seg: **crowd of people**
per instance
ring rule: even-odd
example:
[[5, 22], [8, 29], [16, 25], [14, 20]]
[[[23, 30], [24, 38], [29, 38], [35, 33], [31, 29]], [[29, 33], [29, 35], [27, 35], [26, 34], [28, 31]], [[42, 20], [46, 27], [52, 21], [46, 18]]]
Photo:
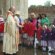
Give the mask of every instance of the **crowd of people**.
[[[41, 47], [43, 52], [44, 50], [44, 52], [47, 51], [47, 47], [49, 52], [54, 52], [55, 50], [55, 18], [54, 21], [53, 20], [52, 24], [46, 14], [38, 14], [38, 15], [37, 17], [35, 13], [30, 13], [29, 18], [24, 20], [24, 22], [23, 27], [21, 32], [22, 34], [22, 38], [21, 39], [22, 43], [27, 45], [28, 46], [34, 46], [34, 43], [39, 44]], [[36, 42], [35, 39], [35, 32], [36, 34]]]
[[[36, 16], [36, 14], [32, 12], [32, 13], [29, 14], [29, 17], [26, 17], [28, 18], [23, 20], [21, 16], [19, 15], [21, 15], [19, 11], [16, 11], [15, 7], [11, 7], [8, 11], [6, 15], [6, 17], [4, 27], [4, 31], [3, 44], [3, 51], [4, 55], [12, 55], [10, 54], [16, 55], [16, 53], [17, 53], [19, 48], [18, 48], [20, 44], [24, 44], [29, 47], [30, 46], [34, 46], [34, 43], [35, 41], [37, 45], [38, 44], [41, 46], [42, 50], [42, 51], [46, 51], [46, 47], [48, 47], [48, 51], [51, 52], [54, 50], [55, 52], [55, 18], [54, 21], [53, 20], [52, 24], [46, 14], [42, 13], [44, 14], [38, 14], [38, 16]], [[35, 39], [35, 35], [36, 37], [36, 42]]]

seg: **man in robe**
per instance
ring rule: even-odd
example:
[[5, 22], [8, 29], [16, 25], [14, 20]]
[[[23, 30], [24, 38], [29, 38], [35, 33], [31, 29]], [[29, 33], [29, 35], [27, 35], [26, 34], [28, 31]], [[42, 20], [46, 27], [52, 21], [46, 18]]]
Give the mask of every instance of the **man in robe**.
[[9, 15], [8, 13], [7, 19], [4, 26], [4, 32], [3, 45], [3, 49], [4, 55], [13, 55], [11, 54], [16, 55], [16, 53], [18, 50], [18, 38], [16, 28], [16, 23], [14, 17], [15, 7], [11, 7], [9, 10]]

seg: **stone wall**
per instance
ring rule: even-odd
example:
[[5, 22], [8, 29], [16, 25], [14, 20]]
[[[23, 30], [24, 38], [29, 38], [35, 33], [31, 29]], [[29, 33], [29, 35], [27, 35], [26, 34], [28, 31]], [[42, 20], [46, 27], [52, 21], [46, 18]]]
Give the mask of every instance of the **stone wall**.
[[47, 15], [49, 18], [51, 22], [55, 17], [55, 5], [48, 7], [42, 6], [34, 8], [29, 8], [28, 12], [30, 13], [33, 12], [37, 14], [39, 14], [43, 13], [47, 14]]
[[28, 0], [0, 0], [0, 9], [3, 10], [3, 15], [5, 16], [6, 15], [6, 11], [12, 6], [14, 6], [18, 9], [16, 10], [19, 10], [21, 15], [24, 19], [28, 17]]

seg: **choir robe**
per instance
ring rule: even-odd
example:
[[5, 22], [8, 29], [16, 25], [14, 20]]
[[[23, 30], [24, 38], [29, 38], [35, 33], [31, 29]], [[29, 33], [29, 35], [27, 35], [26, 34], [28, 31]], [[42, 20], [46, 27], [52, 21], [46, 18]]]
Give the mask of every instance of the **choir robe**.
[[50, 30], [48, 28], [44, 30], [42, 30], [41, 36], [42, 34], [41, 41], [41, 46], [47, 46], [48, 44], [48, 39], [50, 35]]
[[51, 39], [55, 41], [55, 28], [52, 28], [52, 33], [51, 31], [52, 35], [51, 37], [53, 38]]
[[41, 37], [42, 27], [39, 27], [37, 30], [37, 39], [40, 40], [41, 40]]
[[[52, 29], [48, 38], [48, 45], [49, 51], [55, 50], [55, 28], [52, 28]], [[50, 50], [50, 48], [51, 48], [51, 49]]]
[[34, 24], [30, 22], [29, 24], [28, 22], [28, 27], [27, 31], [29, 36], [32, 37], [34, 36], [34, 32], [36, 29], [35, 25]]
[[50, 34], [50, 30], [47, 28], [46, 30], [42, 30], [42, 40], [48, 40], [48, 38]]
[[16, 24], [12, 13], [11, 11], [10, 14], [8, 16], [4, 26], [4, 32], [3, 45], [3, 52], [5, 52], [7, 54], [12, 54], [17, 52], [18, 50], [18, 32], [16, 28]]
[[24, 23], [23, 27], [24, 26], [22, 29], [22, 33], [28, 33], [28, 23]]

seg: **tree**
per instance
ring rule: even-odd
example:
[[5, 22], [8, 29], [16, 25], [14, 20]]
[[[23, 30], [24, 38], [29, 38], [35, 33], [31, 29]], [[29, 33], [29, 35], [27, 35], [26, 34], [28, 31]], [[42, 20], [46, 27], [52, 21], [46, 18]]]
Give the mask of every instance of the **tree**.
[[51, 1], [46, 1], [44, 4], [44, 6], [48, 6], [46, 7], [52, 6], [52, 5]]
[[32, 5], [28, 8], [30, 9], [31, 7], [32, 9], [35, 8], [35, 10], [37, 6], [36, 5]]

